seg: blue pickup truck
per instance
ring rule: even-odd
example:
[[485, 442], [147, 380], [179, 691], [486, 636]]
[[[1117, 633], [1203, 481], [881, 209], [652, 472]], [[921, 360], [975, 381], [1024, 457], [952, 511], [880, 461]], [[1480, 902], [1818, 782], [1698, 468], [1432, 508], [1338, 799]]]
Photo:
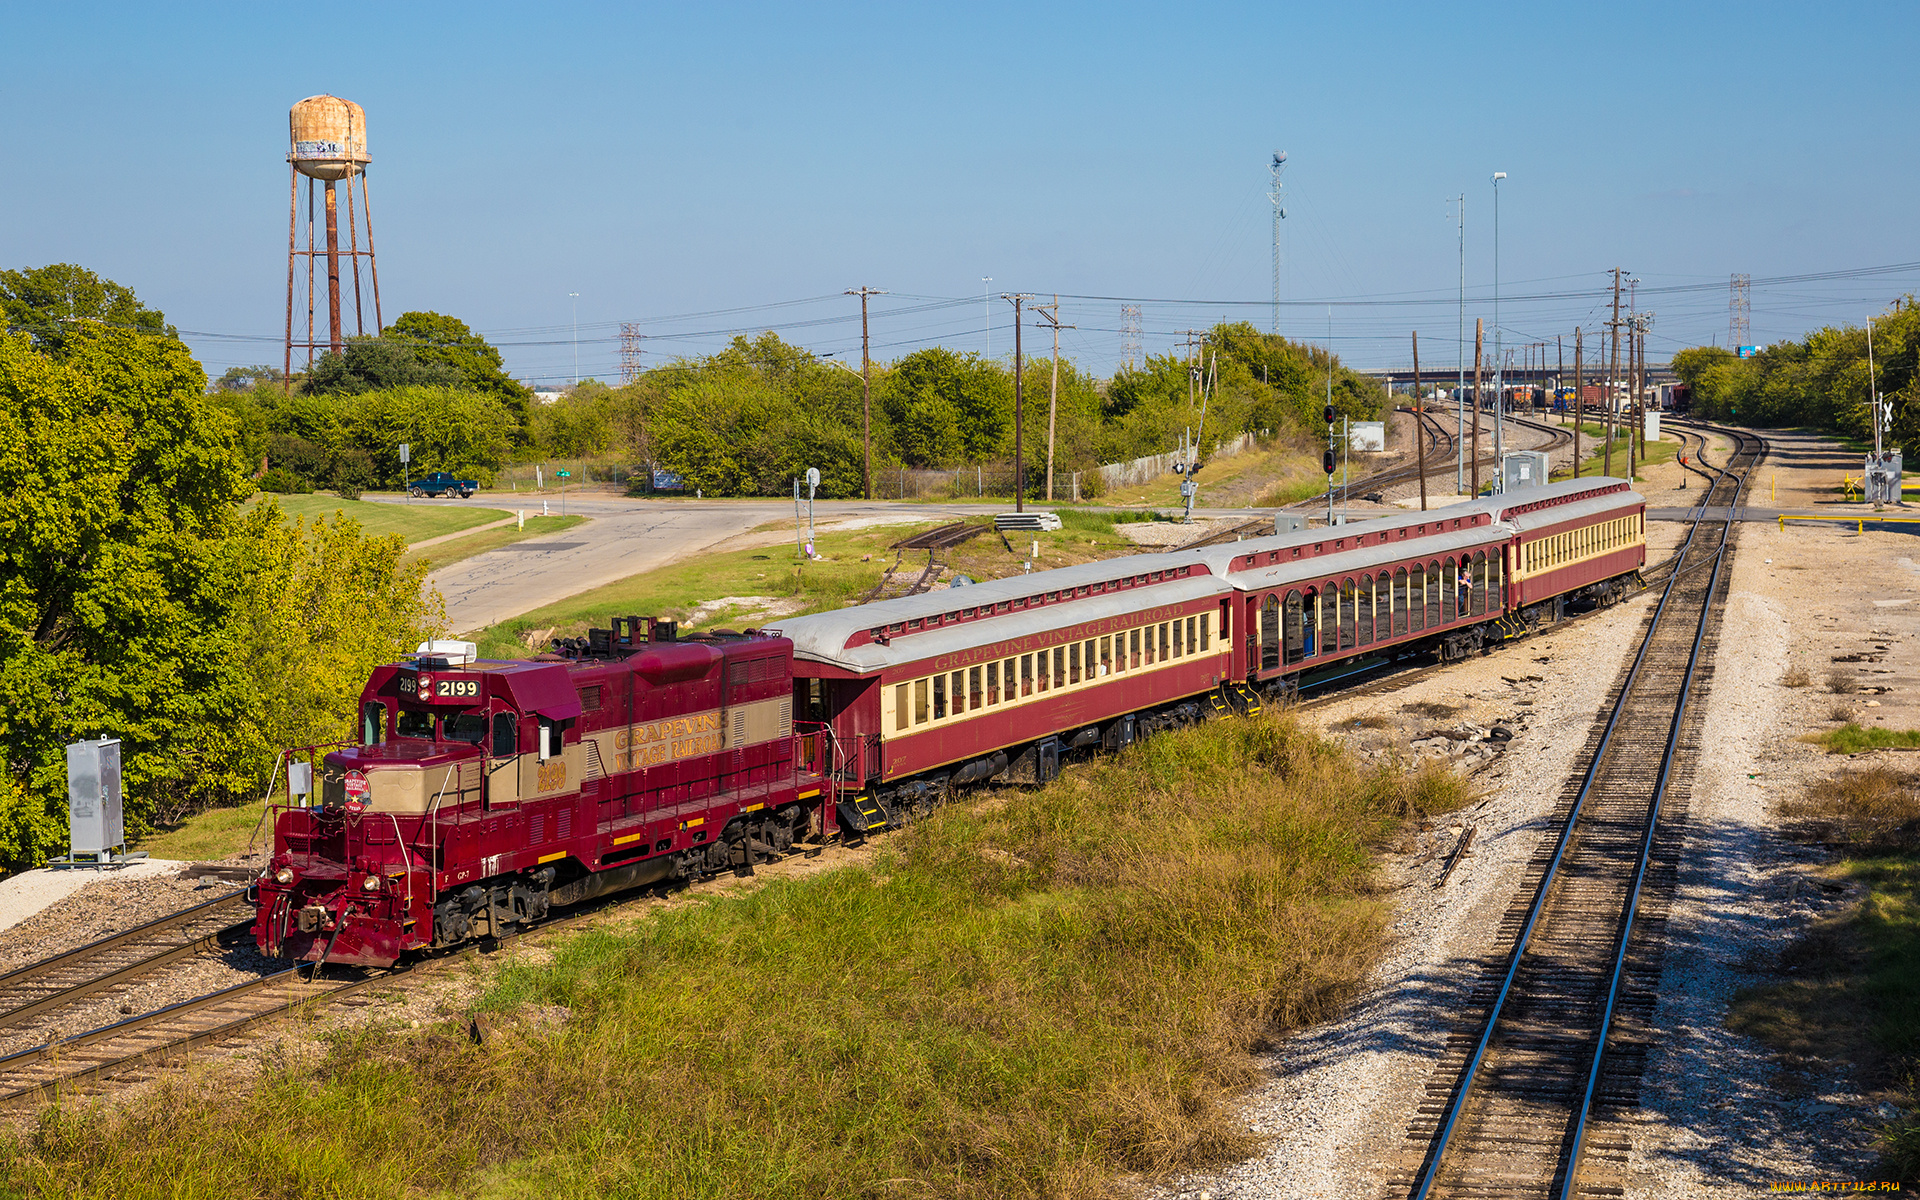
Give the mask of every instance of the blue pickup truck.
[[472, 496], [479, 488], [477, 481], [469, 479], [459, 479], [446, 472], [435, 472], [410, 482], [408, 490], [411, 495], [417, 497], [436, 497], [443, 498], [450, 495], [466, 498]]

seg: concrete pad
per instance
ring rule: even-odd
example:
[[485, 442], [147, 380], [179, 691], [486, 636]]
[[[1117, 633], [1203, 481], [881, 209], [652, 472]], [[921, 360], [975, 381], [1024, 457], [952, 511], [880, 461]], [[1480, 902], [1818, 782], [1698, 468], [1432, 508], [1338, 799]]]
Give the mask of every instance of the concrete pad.
[[0, 882], [0, 930], [10, 928], [95, 882], [147, 878], [175, 873], [188, 864], [184, 861], [145, 859], [98, 868], [42, 869], [23, 872]]

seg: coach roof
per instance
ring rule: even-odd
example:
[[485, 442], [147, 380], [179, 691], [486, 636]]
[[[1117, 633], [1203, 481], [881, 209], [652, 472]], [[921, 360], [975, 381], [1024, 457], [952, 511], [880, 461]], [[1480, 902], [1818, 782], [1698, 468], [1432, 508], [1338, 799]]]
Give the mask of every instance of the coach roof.
[[[864, 674], [891, 666], [949, 655], [1020, 637], [1039, 637], [1091, 622], [1131, 616], [1162, 607], [1234, 593], [1230, 585], [1204, 572], [1195, 572], [1189, 577], [1080, 596], [1071, 603], [1038, 605], [930, 628], [883, 642], [861, 638], [856, 646], [847, 642], [875, 627], [867, 615], [881, 604], [786, 618], [767, 631], [792, 640], [794, 659], [812, 659]], [[1040, 576], [1018, 576], [1009, 580], [907, 598], [916, 601], [945, 598], [945, 605], [934, 605], [941, 612], [952, 611], [957, 597], [976, 604], [988, 601], [983, 593], [997, 584], [1023, 584]], [[1087, 566], [1165, 559], [1165, 555], [1135, 555]], [[1017, 595], [1031, 595], [1033, 588], [1022, 588]]]

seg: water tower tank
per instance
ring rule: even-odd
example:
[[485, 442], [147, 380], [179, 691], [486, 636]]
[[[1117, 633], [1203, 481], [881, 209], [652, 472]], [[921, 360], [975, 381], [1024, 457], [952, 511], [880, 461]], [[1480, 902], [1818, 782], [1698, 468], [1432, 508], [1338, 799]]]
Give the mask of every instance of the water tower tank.
[[370, 161], [367, 149], [364, 110], [357, 104], [331, 95], [323, 94], [304, 99], [293, 105], [290, 114], [291, 151], [288, 159], [301, 174], [320, 180], [339, 180], [354, 173]]

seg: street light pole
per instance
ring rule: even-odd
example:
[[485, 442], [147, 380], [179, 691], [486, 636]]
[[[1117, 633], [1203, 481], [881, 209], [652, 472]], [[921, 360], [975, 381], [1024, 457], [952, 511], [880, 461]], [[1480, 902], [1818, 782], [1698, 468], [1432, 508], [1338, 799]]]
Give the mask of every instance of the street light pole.
[[983, 287], [983, 293], [986, 303], [987, 324], [985, 334], [985, 358], [991, 362], [991, 300], [992, 296], [990, 286], [993, 277], [982, 277]]
[[1465, 494], [1465, 456], [1464, 443], [1466, 434], [1464, 404], [1465, 391], [1464, 342], [1465, 261], [1464, 252], [1464, 219], [1465, 193], [1458, 196], [1459, 244], [1459, 300], [1457, 324], [1456, 447], [1456, 495]]
[[1016, 293], [1001, 296], [1014, 306], [1016, 316], [1014, 370], [1015, 392], [1015, 435], [1014, 448], [1015, 458], [1016, 512], [1024, 512], [1024, 467], [1022, 434], [1023, 430], [1023, 363], [1021, 333], [1022, 325], [1022, 309], [1025, 300], [1034, 298], [1032, 294]]
[[1494, 199], [1494, 320], [1495, 346], [1494, 351], [1496, 412], [1495, 447], [1496, 466], [1494, 486], [1496, 491], [1504, 493], [1504, 418], [1506, 403], [1503, 374], [1502, 331], [1499, 308], [1500, 288], [1499, 243], [1499, 182], [1507, 177], [1507, 173], [1498, 170], [1492, 176]]
[[570, 292], [569, 295], [572, 300], [572, 333], [574, 368], [573, 375], [573, 382], [576, 386], [579, 382], [578, 354], [577, 313], [577, 301], [579, 294]]

